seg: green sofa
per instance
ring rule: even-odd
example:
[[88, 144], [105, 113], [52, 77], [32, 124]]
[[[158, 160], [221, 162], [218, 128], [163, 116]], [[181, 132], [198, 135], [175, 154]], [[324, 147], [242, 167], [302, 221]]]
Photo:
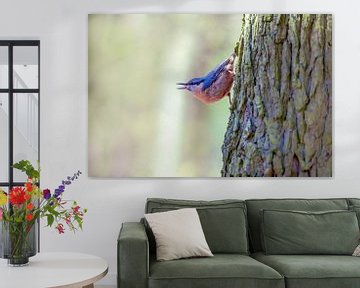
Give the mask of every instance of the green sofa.
[[[143, 220], [136, 223], [123, 223], [118, 240], [118, 288], [220, 288], [322, 288], [360, 288], [360, 257], [353, 257], [348, 252], [356, 246], [359, 238], [359, 225], [356, 217], [360, 212], [360, 199], [272, 199], [203, 201], [158, 199], [147, 199], [145, 213], [152, 213], [190, 207], [197, 208], [205, 236], [214, 257], [185, 259], [160, 262], [155, 260], [156, 250], [154, 236]], [[317, 249], [315, 240], [322, 238], [307, 232], [311, 246], [304, 248], [298, 240], [302, 228], [313, 222], [334, 225], [345, 231], [356, 229], [355, 240], [344, 241], [340, 238], [324, 239], [325, 250], [320, 250], [319, 256], [309, 252]], [[279, 224], [280, 229], [288, 239], [278, 239], [276, 235], [269, 235], [262, 231], [266, 216], [266, 225], [277, 225], [278, 219], [282, 219]], [[296, 255], [287, 255], [266, 253], [272, 249], [279, 249], [279, 244], [284, 243], [284, 249], [294, 249]], [[298, 218], [305, 224], [297, 227], [289, 224]], [[336, 248], [347, 245], [346, 256], [342, 250], [336, 254]], [[281, 218], [277, 218], [282, 210], [286, 213], [294, 213]], [[304, 215], [296, 211], [308, 211]], [[332, 219], [340, 219], [338, 224]], [[325, 251], [332, 251], [330, 256]], [[263, 215], [268, 212], [271, 217]], [[295, 234], [297, 238], [292, 237], [291, 233]], [[275, 229], [269, 233], [277, 233]]]

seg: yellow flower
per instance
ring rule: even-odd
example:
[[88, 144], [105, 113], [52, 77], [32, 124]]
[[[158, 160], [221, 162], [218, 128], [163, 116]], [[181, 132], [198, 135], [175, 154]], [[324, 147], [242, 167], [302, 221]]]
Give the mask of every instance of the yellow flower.
[[5, 193], [0, 189], [0, 206], [3, 206], [7, 204], [7, 197]]

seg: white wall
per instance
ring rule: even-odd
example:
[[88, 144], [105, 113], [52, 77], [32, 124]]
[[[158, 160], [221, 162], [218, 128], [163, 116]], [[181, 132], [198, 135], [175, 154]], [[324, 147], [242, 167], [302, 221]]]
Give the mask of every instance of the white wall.
[[[215, 0], [211, 1], [137, 0], [60, 0], [56, 1], [42, 0], [0, 0], [0, 39], [41, 39], [41, 148], [42, 180], [43, 186], [54, 187], [66, 175], [80, 169], [85, 172], [81, 179], [66, 192], [67, 197], [75, 198], [90, 210], [85, 221], [85, 231], [74, 236], [70, 233], [60, 236], [48, 229], [42, 229], [42, 241], [41, 246], [43, 251], [76, 251], [96, 254], [105, 258], [110, 264], [109, 276], [101, 283], [115, 284], [116, 276], [116, 241], [121, 223], [125, 221], [137, 221], [143, 213], [146, 197], [190, 198], [197, 199], [286, 197], [359, 197], [360, 172], [358, 168], [360, 161], [360, 91], [359, 78], [360, 56], [360, 41], [358, 29], [358, 19], [360, 19], [360, 2], [347, 0], [311, 0], [235, 1]], [[334, 87], [333, 91], [334, 131], [334, 176], [330, 179], [131, 179], [108, 180], [87, 178], [87, 13], [156, 12], [162, 12], [300, 12], [325, 12], [334, 14]]]

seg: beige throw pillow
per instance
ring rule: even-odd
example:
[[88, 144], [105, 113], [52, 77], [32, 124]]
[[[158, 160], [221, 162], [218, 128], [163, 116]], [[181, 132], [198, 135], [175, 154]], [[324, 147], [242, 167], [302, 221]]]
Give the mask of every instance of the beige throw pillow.
[[353, 256], [360, 257], [360, 243], [355, 249], [352, 255]]
[[145, 217], [155, 237], [156, 242], [157, 260], [159, 261], [172, 260], [182, 258], [206, 256], [213, 256], [206, 241], [198, 214], [195, 208], [186, 208], [177, 210], [159, 213], [145, 214]]

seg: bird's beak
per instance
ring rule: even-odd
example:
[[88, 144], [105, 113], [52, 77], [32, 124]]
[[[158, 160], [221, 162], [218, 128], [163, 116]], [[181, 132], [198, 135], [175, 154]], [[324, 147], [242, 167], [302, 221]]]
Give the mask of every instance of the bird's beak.
[[178, 87], [176, 88], [180, 90], [187, 89], [186, 84], [187, 83], [176, 83], [176, 85], [183, 85], [180, 87]]

